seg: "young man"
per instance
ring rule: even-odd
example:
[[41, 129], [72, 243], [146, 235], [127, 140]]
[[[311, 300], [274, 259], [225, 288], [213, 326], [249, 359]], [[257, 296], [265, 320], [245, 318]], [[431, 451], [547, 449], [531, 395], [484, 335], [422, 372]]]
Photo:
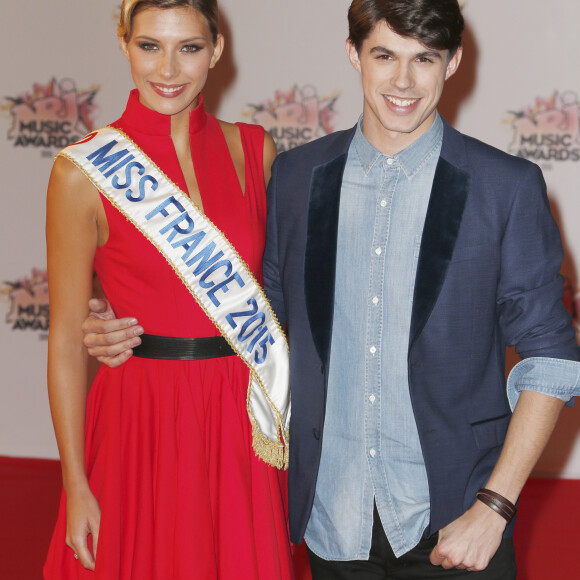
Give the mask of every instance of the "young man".
[[[541, 173], [534, 164], [507, 155], [450, 128], [435, 111], [445, 83], [461, 63], [463, 20], [456, 0], [354, 0], [349, 11], [350, 34], [346, 47], [349, 60], [361, 74], [364, 95], [363, 114], [354, 130], [339, 132], [279, 156], [274, 165], [269, 190], [268, 234], [264, 262], [265, 288], [281, 323], [288, 326], [291, 358], [292, 416], [290, 430], [290, 530], [294, 543], [306, 539], [314, 578], [448, 578], [475, 573], [477, 578], [505, 580], [517, 576], [512, 538], [516, 500], [550, 435], [564, 402], [566, 378], [578, 375], [579, 353], [570, 319], [561, 302], [562, 281], [559, 275], [562, 253], [558, 230], [551, 216]], [[514, 344], [524, 360], [511, 375], [515, 390], [524, 389], [512, 415], [506, 394], [504, 374], [506, 344]], [[89, 334], [86, 341], [93, 354], [108, 357], [138, 342], [134, 337], [115, 348], [98, 346], [111, 340]], [[123, 321], [103, 325], [93, 320], [85, 330], [98, 333], [122, 328]], [[133, 330], [111, 335], [125, 339]], [[113, 365], [130, 355], [126, 351]]]

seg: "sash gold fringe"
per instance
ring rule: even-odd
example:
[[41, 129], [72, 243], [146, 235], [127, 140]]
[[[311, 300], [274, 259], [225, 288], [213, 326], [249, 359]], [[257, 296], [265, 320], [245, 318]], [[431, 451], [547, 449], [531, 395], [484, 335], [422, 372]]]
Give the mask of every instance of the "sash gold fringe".
[[[278, 469], [282, 469], [287, 470], [289, 461], [288, 446], [281, 442], [273, 442], [262, 433], [259, 428], [256, 421], [252, 419], [252, 436], [253, 440], [252, 444], [255, 454], [266, 463]], [[288, 441], [288, 434], [285, 432], [285, 440]]]

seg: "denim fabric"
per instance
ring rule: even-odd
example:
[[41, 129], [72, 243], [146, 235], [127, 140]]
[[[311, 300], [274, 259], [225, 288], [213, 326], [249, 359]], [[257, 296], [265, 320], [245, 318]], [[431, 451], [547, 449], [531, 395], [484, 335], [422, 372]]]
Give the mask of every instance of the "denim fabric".
[[441, 148], [443, 125], [438, 116], [429, 130], [413, 144], [393, 157], [382, 154], [365, 139], [359, 124], [349, 152], [342, 183], [339, 220], [333, 332], [321, 460], [313, 507], [305, 536], [309, 549], [326, 560], [368, 560], [371, 545], [374, 501], [377, 506], [383, 527], [395, 554], [400, 557], [419, 542], [429, 521], [429, 492], [425, 467], [409, 393], [407, 360], [414, 285], [422, 232], [432, 184]]
[[533, 391], [555, 397], [572, 405], [574, 396], [580, 396], [580, 362], [543, 357], [530, 357], [518, 363], [509, 374], [507, 384], [507, 393], [511, 408], [514, 409], [521, 391], [526, 390]]

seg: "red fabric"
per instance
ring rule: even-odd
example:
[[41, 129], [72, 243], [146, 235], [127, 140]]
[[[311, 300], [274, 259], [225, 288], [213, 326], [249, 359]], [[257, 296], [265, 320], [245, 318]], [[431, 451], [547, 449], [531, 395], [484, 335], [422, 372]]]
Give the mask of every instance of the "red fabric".
[[[198, 361], [164, 361], [132, 358], [119, 369], [101, 368], [88, 394], [86, 428], [86, 456], [90, 485], [99, 502], [102, 514], [95, 574], [84, 570], [64, 543], [66, 526], [65, 500], [64, 496], [44, 571], [46, 580], [90, 579], [95, 580], [249, 579], [282, 580], [293, 578], [286, 519], [286, 476], [258, 459], [252, 449], [251, 426], [245, 409], [249, 370], [238, 357]], [[172, 336], [208, 336], [220, 334], [161, 255], [126, 219], [103, 198], [110, 230], [108, 242], [98, 250], [95, 263], [99, 279], [118, 316], [136, 316], [148, 333]], [[221, 229], [261, 282], [261, 262], [265, 233], [266, 205], [262, 160], [263, 129], [240, 124], [246, 162], [246, 191], [243, 195], [217, 119], [205, 113], [202, 102], [190, 115], [190, 138], [193, 161], [206, 215]], [[142, 107], [134, 91], [124, 115], [116, 124], [185, 192], [186, 186], [170, 136], [170, 118]]]

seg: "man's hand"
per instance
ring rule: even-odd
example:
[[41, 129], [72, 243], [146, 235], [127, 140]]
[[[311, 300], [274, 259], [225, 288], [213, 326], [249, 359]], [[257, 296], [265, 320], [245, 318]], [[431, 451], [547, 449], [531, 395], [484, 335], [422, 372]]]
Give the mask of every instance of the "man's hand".
[[92, 299], [89, 303], [90, 314], [85, 320], [82, 326], [82, 330], [85, 334], [84, 343], [88, 350], [89, 355], [95, 357], [102, 363], [112, 368], [120, 366], [132, 356], [132, 348], [138, 346], [141, 342], [140, 336], [144, 331], [135, 318], [116, 319], [110, 305], [106, 300]]
[[472, 571], [480, 571], [485, 569], [496, 552], [502, 540], [502, 535], [507, 524], [505, 519], [481, 502], [477, 500], [474, 505], [460, 517], [439, 531], [438, 543], [433, 550], [430, 556], [430, 560], [433, 565], [441, 566], [446, 569], [457, 568]]

